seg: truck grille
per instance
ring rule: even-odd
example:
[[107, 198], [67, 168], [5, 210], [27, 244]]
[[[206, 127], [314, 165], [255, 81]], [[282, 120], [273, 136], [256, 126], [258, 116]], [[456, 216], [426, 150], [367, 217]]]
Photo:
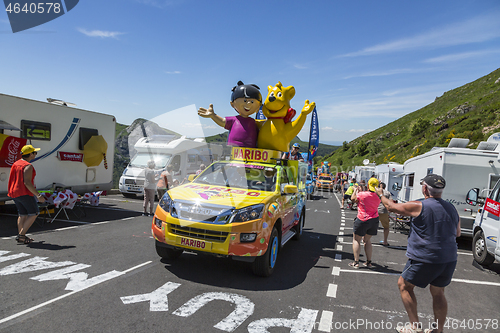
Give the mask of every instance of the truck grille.
[[226, 239], [229, 233], [227, 232], [223, 232], [203, 229], [188, 227], [184, 227], [179, 225], [173, 224], [169, 224], [168, 226], [170, 233], [182, 236], [205, 240], [219, 242], [225, 242]]
[[225, 206], [206, 204], [196, 204], [192, 202], [180, 200], [175, 200], [175, 212], [180, 220], [181, 219], [190, 221], [207, 223], [220, 224], [226, 224], [234, 208]]
[[125, 179], [125, 182], [123, 182], [127, 185], [138, 185], [143, 186], [144, 184], [144, 180]]

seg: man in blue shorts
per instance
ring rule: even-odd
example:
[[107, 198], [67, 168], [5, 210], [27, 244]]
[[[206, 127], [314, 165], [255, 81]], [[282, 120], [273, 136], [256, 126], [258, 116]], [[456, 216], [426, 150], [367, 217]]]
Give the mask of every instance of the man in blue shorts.
[[421, 180], [422, 190], [425, 200], [421, 201], [412, 201], [405, 203], [395, 203], [383, 196], [382, 188], [377, 188], [377, 194], [381, 197], [381, 201], [388, 210], [402, 215], [411, 217], [411, 225], [406, 255], [409, 259], [398, 281], [398, 285], [403, 303], [409, 317], [409, 324], [403, 327], [398, 327], [397, 332], [408, 333], [422, 332], [421, 325], [418, 318], [416, 297], [414, 291], [415, 286], [423, 288], [430, 284], [430, 292], [432, 296], [435, 324], [435, 328], [425, 329], [425, 333], [442, 333], [447, 313], [447, 302], [444, 292], [445, 287], [450, 284], [455, 268], [457, 260], [457, 250], [456, 237], [460, 237], [460, 222], [458, 214], [454, 206], [440, 198], [446, 184], [444, 178], [435, 174], [429, 174]]

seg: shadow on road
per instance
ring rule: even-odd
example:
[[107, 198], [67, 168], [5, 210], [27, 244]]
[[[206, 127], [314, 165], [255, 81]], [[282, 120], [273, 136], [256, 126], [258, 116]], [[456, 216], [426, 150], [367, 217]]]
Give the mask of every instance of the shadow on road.
[[336, 253], [334, 246], [337, 236], [317, 233], [305, 229], [299, 241], [289, 241], [278, 254], [278, 260], [273, 275], [267, 278], [255, 276], [252, 271], [252, 264], [208, 255], [185, 253], [175, 261], [162, 260], [169, 272], [180, 278], [206, 285], [242, 290], [257, 290], [261, 291], [274, 290], [284, 290], [293, 288], [301, 284], [306, 278], [310, 270], [314, 268], [325, 269], [326, 267], [316, 265], [321, 256], [334, 258]]

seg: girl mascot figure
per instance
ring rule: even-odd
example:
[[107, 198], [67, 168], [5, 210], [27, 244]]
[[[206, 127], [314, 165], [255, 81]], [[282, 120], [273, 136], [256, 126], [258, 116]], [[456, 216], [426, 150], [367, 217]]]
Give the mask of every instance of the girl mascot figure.
[[240, 80], [234, 88], [233, 86], [230, 105], [240, 114], [236, 116], [229, 116], [224, 118], [216, 114], [211, 103], [208, 109], [203, 108], [199, 108], [198, 115], [205, 118], [210, 118], [218, 125], [230, 131], [228, 137], [227, 145], [234, 146], [256, 148], [258, 129], [255, 119], [248, 116], [255, 113], [259, 110], [262, 103], [262, 96], [257, 85], [251, 84], [244, 84]]

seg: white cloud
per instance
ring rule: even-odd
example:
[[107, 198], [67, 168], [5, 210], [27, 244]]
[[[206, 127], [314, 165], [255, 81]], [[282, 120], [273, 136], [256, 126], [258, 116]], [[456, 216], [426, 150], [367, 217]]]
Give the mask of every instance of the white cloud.
[[449, 46], [483, 42], [500, 37], [500, 27], [499, 12], [497, 11], [487, 15], [475, 17], [469, 20], [452, 24], [439, 28], [414, 36], [372, 46], [359, 51], [342, 55], [342, 57], [351, 57], [394, 52], [426, 48], [436, 48]]
[[123, 34], [125, 33], [119, 32], [103, 31], [99, 30], [95, 30], [89, 31], [85, 29], [81, 28], [78, 28], [78, 31], [90, 37], [112, 38], [118, 39], [117, 38], [118, 36]]
[[466, 52], [446, 55], [438, 57], [430, 58], [423, 61], [425, 63], [446, 63], [454, 61], [458, 61], [466, 59], [482, 57], [487, 55], [500, 53], [500, 50], [482, 50], [480, 51]]
[[304, 65], [300, 64], [294, 64], [293, 67], [297, 69], [308, 69], [308, 67]]
[[435, 69], [433, 68], [424, 68], [418, 69], [404, 68], [402, 69], [395, 69], [384, 71], [374, 72], [370, 72], [355, 74], [344, 77], [344, 79], [348, 79], [360, 77], [372, 77], [387, 76], [401, 74], [409, 74], [426, 72], [431, 71], [435, 71]]
[[182, 72], [178, 71], [165, 71], [166, 74], [179, 74]]

